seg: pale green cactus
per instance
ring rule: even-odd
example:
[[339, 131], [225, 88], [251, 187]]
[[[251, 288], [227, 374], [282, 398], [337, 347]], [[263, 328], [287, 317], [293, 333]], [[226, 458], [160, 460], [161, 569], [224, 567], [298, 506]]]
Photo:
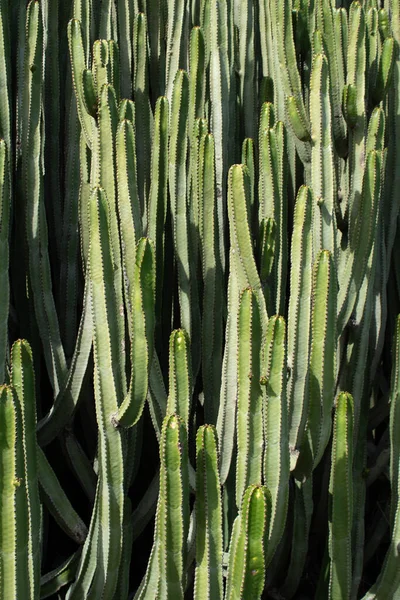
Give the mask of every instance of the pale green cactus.
[[260, 382], [263, 388], [264, 455], [263, 464], [263, 478], [271, 496], [271, 510], [270, 525], [266, 558], [266, 566], [270, 562], [284, 531], [286, 521], [288, 504], [290, 467], [288, 445], [288, 421], [286, 391], [287, 370], [286, 325], [284, 317], [274, 316], [269, 318], [263, 354], [262, 373]]
[[189, 524], [189, 493], [187, 439], [187, 431], [181, 418], [176, 415], [169, 415], [164, 419], [160, 443], [160, 489], [157, 509], [154, 542], [147, 572], [137, 594], [138, 599], [148, 599], [156, 597], [165, 598], [183, 598], [185, 586], [185, 573], [184, 569], [186, 552], [186, 542]]
[[136, 249], [136, 259], [132, 284], [131, 303], [130, 301], [132, 318], [131, 329], [131, 375], [128, 393], [121, 405], [115, 418], [118, 423], [125, 427], [130, 427], [136, 424], [141, 416], [148, 393], [149, 373], [153, 357], [155, 317], [155, 260], [153, 243], [147, 238], [141, 238]]
[[353, 432], [354, 411], [352, 395], [343, 392], [337, 397], [333, 430], [331, 473], [329, 485], [330, 501], [329, 540], [330, 573], [329, 598], [349, 597], [351, 588], [352, 562], [351, 543], [353, 499], [352, 495]]
[[[1, 514], [0, 599], [49, 597], [53, 594], [72, 600], [182, 598], [341, 597], [399, 597], [398, 520], [397, 355], [400, 303], [399, 205], [400, 173], [400, 0], [274, 0], [257, 3], [250, 0], [137, 0], [0, 1], [0, 389]], [[155, 515], [154, 547], [147, 558], [142, 548], [149, 547]], [[64, 535], [81, 547], [69, 550]], [[60, 470], [70, 469], [73, 483]]]
[[188, 429], [189, 419], [191, 408], [191, 401], [193, 388], [192, 377], [192, 372], [190, 352], [190, 343], [188, 333], [183, 329], [172, 331], [170, 338], [169, 355], [169, 392], [167, 406], [167, 414], [179, 414], [186, 428]]
[[209, 599], [222, 600], [223, 594], [222, 562], [223, 556], [222, 523], [222, 507], [220, 481], [218, 469], [218, 447], [215, 427], [206, 425], [199, 428], [196, 438], [196, 488], [197, 492], [196, 499], [196, 565], [194, 591], [194, 600]]
[[261, 361], [262, 333], [260, 313], [256, 297], [251, 289], [247, 288], [242, 292], [239, 305], [238, 328], [238, 389], [237, 412], [237, 455], [236, 478], [236, 505], [240, 507], [245, 489], [252, 484], [261, 484], [262, 462], [264, 441], [263, 439], [262, 390], [260, 381], [261, 377]]
[[234, 523], [230, 545], [227, 584], [225, 595], [225, 600], [232, 600], [242, 598], [247, 600], [260, 598], [263, 591], [266, 565], [265, 557], [268, 546], [265, 542], [270, 522], [271, 506], [271, 497], [267, 488], [263, 486], [252, 485], [247, 488], [242, 501], [241, 510]]
[[[12, 388], [4, 387], [2, 393], [5, 419], [8, 421], [3, 425], [5, 433], [9, 431], [11, 452], [15, 457], [10, 456], [9, 467], [12, 471], [6, 475], [5, 483], [8, 487], [8, 511], [13, 506], [12, 512], [5, 513], [7, 527], [15, 527], [14, 539], [9, 541], [5, 538], [3, 543], [12, 544], [10, 551], [14, 565], [9, 571], [3, 566], [0, 581], [4, 580], [10, 594], [14, 596], [23, 595], [32, 599], [39, 598], [40, 574], [40, 547], [42, 524], [41, 508], [39, 498], [36, 434], [36, 414], [35, 381], [32, 351], [26, 340], [17, 340], [10, 351], [12, 364], [11, 379]], [[7, 588], [2, 591], [3, 597], [7, 598]], [[7, 436], [3, 441], [7, 444]]]

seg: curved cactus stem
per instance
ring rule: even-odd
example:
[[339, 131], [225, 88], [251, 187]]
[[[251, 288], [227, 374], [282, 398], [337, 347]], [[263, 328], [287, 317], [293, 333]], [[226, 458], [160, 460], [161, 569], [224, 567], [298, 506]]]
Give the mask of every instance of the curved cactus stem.
[[59, 481], [56, 475], [48, 461], [43, 451], [38, 447], [37, 451], [38, 465], [38, 475], [41, 491], [41, 496], [47, 508], [63, 531], [79, 544], [83, 543], [87, 534], [87, 530], [86, 526], [72, 506]]
[[26, 37], [24, 63], [24, 91], [22, 105], [22, 171], [25, 212], [26, 234], [28, 240], [30, 281], [32, 288], [36, 319], [43, 347], [48, 374], [55, 394], [57, 394], [66, 377], [67, 367], [60, 335], [58, 319], [53, 295], [48, 245], [47, 227], [43, 193], [42, 138], [40, 118], [42, 106], [43, 68], [43, 24], [39, 2], [33, 1], [28, 4], [26, 22]]
[[52, 596], [57, 593], [60, 589], [74, 580], [79, 562], [81, 553], [81, 549], [79, 549], [69, 557], [60, 565], [51, 571], [42, 576], [40, 582], [40, 598], [41, 600]]
[[131, 378], [128, 393], [121, 405], [115, 418], [119, 425], [126, 427], [131, 427], [137, 423], [142, 414], [148, 391], [150, 365], [153, 357], [155, 317], [154, 313], [155, 295], [155, 260], [153, 243], [147, 238], [141, 238], [138, 243], [136, 254], [136, 260], [131, 299], [131, 315], [132, 323], [131, 328], [132, 332], [131, 339]]
[[86, 278], [85, 283], [82, 314], [74, 350], [67, 378], [64, 385], [59, 392], [49, 413], [40, 420], [37, 426], [37, 435], [38, 443], [43, 447], [47, 445], [57, 436], [73, 415], [79, 400], [84, 377], [87, 370], [92, 344], [93, 329], [91, 292], [88, 278]]
[[329, 546], [330, 568], [329, 598], [349, 597], [351, 588], [352, 561], [351, 540], [353, 513], [352, 480], [353, 446], [353, 428], [354, 412], [352, 395], [342, 391], [337, 398], [333, 430], [332, 457], [331, 472], [329, 486], [329, 491], [331, 499], [331, 516], [329, 522]]
[[284, 597], [289, 599], [294, 597], [301, 580], [306, 562], [309, 543], [309, 536], [312, 516], [313, 512], [312, 483], [312, 477], [310, 477], [302, 483], [294, 479], [295, 486], [294, 511], [294, 518], [290, 561], [285, 581], [280, 591]]
[[96, 473], [94, 472], [92, 464], [78, 441], [70, 430], [67, 430], [64, 440], [65, 449], [69, 458], [70, 463], [75, 475], [91, 504], [93, 506], [95, 497], [97, 481]]
[[197, 492], [196, 499], [196, 564], [194, 590], [194, 600], [222, 600], [223, 596], [222, 563], [223, 550], [222, 529], [222, 515], [221, 492], [218, 465], [218, 448], [216, 432], [214, 426], [206, 425], [199, 428], [196, 438], [196, 488]]
[[132, 515], [132, 541], [138, 538], [156, 512], [157, 503], [159, 492], [159, 470], [154, 476], [141, 500]]
[[[90, 238], [89, 273], [92, 292], [94, 332], [93, 341], [95, 372], [94, 380], [95, 390], [96, 414], [99, 430], [99, 474], [94, 508], [76, 579], [68, 594], [68, 600], [76, 600], [82, 597], [83, 590], [91, 585], [91, 594], [103, 594], [111, 597], [116, 588], [123, 544], [123, 522], [124, 500], [123, 477], [123, 439], [121, 431], [115, 428], [112, 422], [112, 417], [116, 412], [121, 399], [117, 393], [115, 365], [119, 351], [115, 346], [115, 340], [118, 339], [116, 317], [117, 310], [114, 291], [114, 266], [109, 216], [110, 208], [103, 189], [95, 188], [92, 193], [90, 203]], [[105, 569], [93, 569], [96, 557], [101, 557]]]

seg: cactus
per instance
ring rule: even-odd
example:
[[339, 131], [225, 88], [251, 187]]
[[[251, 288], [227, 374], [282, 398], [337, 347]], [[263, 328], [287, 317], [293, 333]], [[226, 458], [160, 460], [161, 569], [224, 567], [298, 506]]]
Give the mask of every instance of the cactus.
[[0, 2], [0, 571], [0, 599], [49, 597], [115, 600], [166, 598], [364, 598], [399, 597], [398, 363], [400, 296], [399, 227], [400, 0], [270, 0], [165, 0], [139, 2], [100, 0]]
[[222, 561], [223, 552], [222, 527], [222, 511], [220, 483], [218, 469], [218, 446], [214, 426], [201, 426], [197, 432], [196, 441], [197, 458], [196, 463], [196, 488], [197, 492], [196, 503], [197, 532], [196, 537], [196, 567], [194, 591], [194, 598], [213, 598], [222, 600], [223, 596]]

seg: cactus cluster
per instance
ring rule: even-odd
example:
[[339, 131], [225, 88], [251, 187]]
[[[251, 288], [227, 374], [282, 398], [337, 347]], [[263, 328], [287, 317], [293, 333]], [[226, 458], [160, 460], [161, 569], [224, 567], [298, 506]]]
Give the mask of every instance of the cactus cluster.
[[181, 600], [331, 599], [400, 600], [400, 0], [33, 0], [0, 0], [0, 600]]

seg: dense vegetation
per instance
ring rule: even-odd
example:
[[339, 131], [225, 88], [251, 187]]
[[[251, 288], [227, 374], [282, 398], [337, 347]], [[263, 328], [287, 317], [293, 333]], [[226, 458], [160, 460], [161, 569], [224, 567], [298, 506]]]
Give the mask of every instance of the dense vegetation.
[[69, 600], [290, 599], [400, 599], [400, 64], [400, 0], [87, 0], [0, 1], [0, 385], [0, 600], [65, 599]]

